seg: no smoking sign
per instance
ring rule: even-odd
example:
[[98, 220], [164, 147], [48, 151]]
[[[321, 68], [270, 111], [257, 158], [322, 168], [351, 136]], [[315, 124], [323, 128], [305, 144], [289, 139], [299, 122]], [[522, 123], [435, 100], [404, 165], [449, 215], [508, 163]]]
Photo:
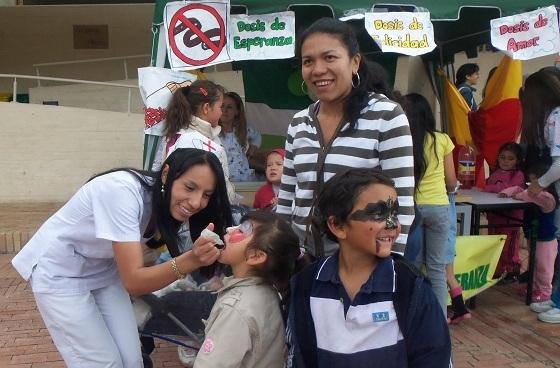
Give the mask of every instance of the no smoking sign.
[[198, 2], [194, 3], [184, 2], [167, 3], [164, 16], [167, 44], [167, 51], [171, 69], [176, 70], [189, 70], [230, 61], [226, 48], [227, 36], [227, 18], [229, 11], [227, 2], [218, 1], [214, 2]]

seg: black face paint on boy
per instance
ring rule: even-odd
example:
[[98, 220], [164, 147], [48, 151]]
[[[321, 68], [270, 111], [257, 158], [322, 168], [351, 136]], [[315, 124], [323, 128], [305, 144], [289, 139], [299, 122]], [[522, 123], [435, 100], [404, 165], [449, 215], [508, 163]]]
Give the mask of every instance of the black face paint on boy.
[[397, 228], [399, 223], [397, 215], [399, 206], [398, 201], [389, 198], [387, 201], [379, 201], [376, 203], [368, 203], [364, 209], [354, 211], [347, 219], [357, 221], [374, 221], [379, 222], [386, 221], [386, 229], [393, 229]]

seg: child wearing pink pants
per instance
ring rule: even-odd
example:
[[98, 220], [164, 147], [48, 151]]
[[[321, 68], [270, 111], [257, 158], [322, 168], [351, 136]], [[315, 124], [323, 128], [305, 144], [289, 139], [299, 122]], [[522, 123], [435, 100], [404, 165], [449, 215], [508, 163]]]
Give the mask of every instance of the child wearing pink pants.
[[[536, 249], [535, 270], [533, 281], [533, 289], [532, 302], [540, 302], [549, 300], [552, 292], [552, 281], [554, 273], [554, 265], [558, 249], [558, 243], [555, 235], [556, 231], [556, 227], [554, 223], [554, 212], [556, 205], [556, 200], [554, 195], [546, 191], [541, 191], [538, 195], [534, 196], [529, 195], [528, 190], [524, 190], [519, 187], [511, 187], [500, 192], [501, 195], [536, 204], [540, 208], [537, 210], [526, 210], [524, 218], [525, 226], [525, 234], [528, 234], [528, 228], [532, 221], [536, 219], [539, 223]], [[529, 173], [529, 178], [533, 175]]]

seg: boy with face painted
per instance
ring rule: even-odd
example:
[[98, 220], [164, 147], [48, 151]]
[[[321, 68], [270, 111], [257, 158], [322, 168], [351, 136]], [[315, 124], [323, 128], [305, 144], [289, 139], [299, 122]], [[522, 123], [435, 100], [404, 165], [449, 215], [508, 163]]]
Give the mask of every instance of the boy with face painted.
[[334, 255], [317, 261], [292, 278], [287, 334], [289, 350], [288, 367], [363, 367], [374, 368], [421, 367], [450, 367], [451, 343], [446, 320], [428, 282], [398, 254], [391, 253], [392, 246], [399, 233], [397, 192], [391, 179], [373, 169], [352, 169], [335, 176], [326, 183], [318, 201], [320, 221], [326, 235], [341, 246]]

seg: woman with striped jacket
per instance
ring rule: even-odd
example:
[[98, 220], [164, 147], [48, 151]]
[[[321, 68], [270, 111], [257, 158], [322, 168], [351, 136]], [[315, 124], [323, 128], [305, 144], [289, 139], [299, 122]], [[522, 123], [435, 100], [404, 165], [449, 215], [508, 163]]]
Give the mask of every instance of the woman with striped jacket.
[[313, 232], [312, 209], [323, 184], [337, 173], [352, 168], [379, 168], [395, 181], [399, 204], [399, 220], [402, 225], [402, 232], [395, 246], [396, 251], [403, 252], [409, 228], [414, 218], [413, 196], [414, 178], [412, 141], [408, 121], [400, 106], [383, 94], [386, 84], [380, 81], [379, 75], [374, 74], [359, 50], [357, 39], [351, 27], [345, 23], [331, 18], [322, 18], [311, 25], [298, 40], [297, 51], [301, 60], [303, 78], [308, 90], [319, 100], [295, 115], [287, 131], [286, 153], [277, 209], [277, 213], [291, 222], [307, 252], [316, 257], [331, 254], [336, 250], [336, 245], [321, 238], [317, 232]]

